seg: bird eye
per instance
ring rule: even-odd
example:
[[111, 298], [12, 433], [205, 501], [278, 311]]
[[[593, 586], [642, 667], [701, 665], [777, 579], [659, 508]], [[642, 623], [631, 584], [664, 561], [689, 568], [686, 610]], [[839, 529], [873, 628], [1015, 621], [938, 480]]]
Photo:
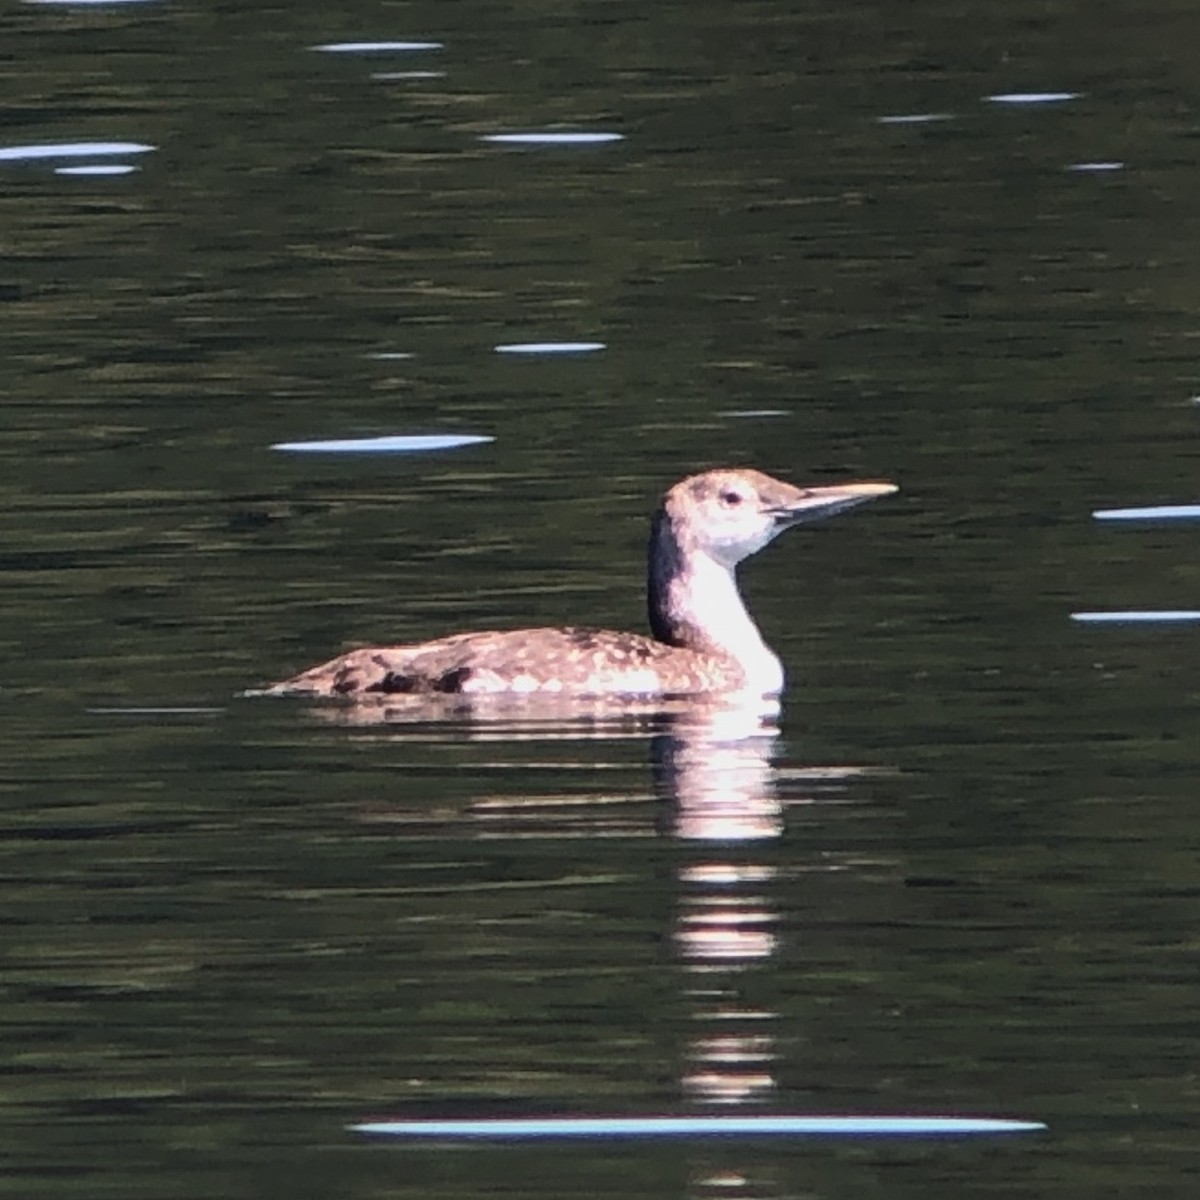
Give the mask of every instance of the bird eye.
[[742, 494], [736, 491], [730, 489], [722, 492], [719, 498], [721, 503], [727, 507], [735, 507], [741, 504], [743, 500]]

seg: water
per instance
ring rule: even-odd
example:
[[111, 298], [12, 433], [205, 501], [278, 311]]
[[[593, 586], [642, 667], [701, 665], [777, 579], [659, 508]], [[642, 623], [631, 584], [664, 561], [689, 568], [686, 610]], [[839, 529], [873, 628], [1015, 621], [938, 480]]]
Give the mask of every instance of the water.
[[[314, 1194], [471, 1197], [505, 1187], [531, 1195], [1081, 1196], [1114, 1190], [1188, 1195], [1194, 1169], [1195, 627], [1071, 623], [1072, 611], [1186, 610], [1196, 598], [1189, 524], [1119, 528], [1093, 521], [1093, 510], [1193, 502], [1196, 422], [1194, 7], [1159, 0], [1147, 5], [865, 7], [703, 4], [298, 6], [270, 13], [166, 4], [14, 6], [0, 20], [10, 64], [0, 183], [7, 251], [0, 287], [6, 355], [0, 448], [3, 856], [6, 1194], [66, 1197]], [[791, 672], [778, 731], [747, 738], [650, 717], [475, 724], [453, 715], [375, 727], [237, 693], [356, 644], [565, 619], [640, 628], [640, 559], [648, 506], [680, 474], [740, 461], [798, 480], [891, 478], [901, 494], [780, 541], [744, 571], [753, 608]], [[368, 1145], [345, 1127], [374, 1117], [631, 1115], [678, 1112], [994, 1114], [1047, 1121], [1047, 1134], [999, 1141], [414, 1147]], [[330, 457], [273, 453], [278, 442], [494, 437], [432, 454]], [[605, 144], [504, 146], [481, 139], [517, 131], [621, 133]], [[20, 147], [136, 144], [132, 156], [20, 158]], [[437, 41], [437, 51], [319, 54], [313, 45]], [[604, 343], [587, 354], [496, 354], [496, 346]], [[60, 175], [55, 168], [126, 163], [128, 175]], [[1072, 93], [1058, 103], [992, 104], [988, 96]]]

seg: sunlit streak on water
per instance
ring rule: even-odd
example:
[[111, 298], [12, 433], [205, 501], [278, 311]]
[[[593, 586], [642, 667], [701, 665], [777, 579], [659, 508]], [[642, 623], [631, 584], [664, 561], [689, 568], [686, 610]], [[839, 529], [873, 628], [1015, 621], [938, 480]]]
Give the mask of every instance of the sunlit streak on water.
[[779, 418], [792, 415], [786, 410], [762, 408], [764, 409], [729, 410], [718, 413], [718, 416], [729, 419]]
[[888, 115], [877, 118], [878, 123], [886, 125], [912, 125], [945, 122], [953, 119], [953, 114], [941, 112]]
[[111, 165], [97, 165], [66, 167], [55, 168], [55, 174], [69, 176], [118, 176], [130, 174], [138, 170], [136, 166], [125, 164], [113, 164]]
[[1071, 620], [1082, 623], [1182, 623], [1200, 621], [1200, 611], [1192, 610], [1119, 610], [1117, 611], [1088, 611], [1071, 613]]
[[1200, 519], [1200, 505], [1180, 505], [1136, 507], [1101, 510], [1095, 510], [1092, 514], [1095, 519], [1106, 521], [1152, 521], [1195, 520]]
[[986, 99], [992, 103], [1012, 105], [1035, 105], [1060, 103], [1080, 98], [1083, 93], [1071, 92], [1015, 92], [988, 95]]
[[494, 347], [496, 353], [519, 355], [566, 355], [592, 353], [607, 348], [604, 342], [581, 342], [540, 342], [501, 344]]
[[504, 134], [482, 135], [480, 140], [491, 143], [521, 145], [592, 145], [608, 143], [624, 140], [624, 135], [613, 132], [547, 132], [529, 131]]
[[665, 1137], [846, 1135], [855, 1136], [941, 1136], [957, 1134], [1031, 1132], [1047, 1128], [1040, 1122], [988, 1118], [940, 1116], [818, 1116], [761, 1114], [748, 1116], [728, 1116], [561, 1118], [463, 1120], [388, 1120], [367, 1122], [350, 1126], [350, 1130], [364, 1134], [417, 1138], [461, 1138], [465, 1139]]
[[734, 1190], [743, 1191], [750, 1183], [749, 1177], [740, 1173], [728, 1171], [721, 1171], [701, 1176], [696, 1180], [697, 1187], [725, 1191]]
[[416, 435], [412, 436], [387, 436], [371, 438], [276, 443], [271, 446], [272, 450], [301, 453], [335, 453], [358, 454], [399, 453], [418, 453], [450, 449], [490, 442], [494, 440], [491, 436], [473, 435]]
[[76, 142], [0, 147], [0, 162], [11, 162], [30, 161], [57, 158], [98, 157], [141, 154], [153, 151], [155, 147], [148, 144], [128, 142]]
[[364, 41], [360, 42], [328, 43], [311, 46], [312, 50], [326, 53], [363, 54], [397, 52], [415, 52], [442, 49], [444, 44], [436, 41], [384, 41], [374, 42]]

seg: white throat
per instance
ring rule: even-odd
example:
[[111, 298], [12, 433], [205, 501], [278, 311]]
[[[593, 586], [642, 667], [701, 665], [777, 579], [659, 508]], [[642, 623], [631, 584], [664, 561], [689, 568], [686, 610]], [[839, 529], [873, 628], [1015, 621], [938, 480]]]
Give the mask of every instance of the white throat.
[[693, 649], [724, 654], [737, 662], [745, 674], [747, 690], [759, 695], [776, 694], [783, 688], [783, 670], [779, 659], [764, 642], [759, 630], [746, 608], [738, 587], [734, 569], [724, 565], [701, 550], [690, 555], [682, 569], [666, 581], [665, 616], [676, 641]]

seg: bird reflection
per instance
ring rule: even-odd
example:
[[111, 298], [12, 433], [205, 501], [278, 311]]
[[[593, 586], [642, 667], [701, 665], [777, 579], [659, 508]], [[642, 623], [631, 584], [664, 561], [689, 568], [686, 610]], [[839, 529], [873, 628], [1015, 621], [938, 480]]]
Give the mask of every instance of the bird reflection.
[[779, 732], [775, 721], [779, 711], [756, 705], [724, 706], [693, 710], [679, 716], [652, 743], [656, 793], [672, 803], [675, 825], [673, 832], [679, 839], [736, 842], [777, 837], [782, 831], [782, 808], [772, 784], [772, 758]]
[[[844, 767], [828, 771], [776, 766], [780, 748], [779, 707], [775, 700], [684, 702], [656, 699], [642, 704], [582, 705], [557, 698], [523, 698], [519, 706], [501, 697], [398, 697], [322, 710], [325, 717], [362, 728], [382, 725], [405, 737], [429, 735], [429, 726], [444, 725], [450, 737], [492, 743], [642, 739], [648, 743], [656, 821], [648, 828], [645, 794], [627, 792], [493, 795], [474, 799], [468, 814], [481, 837], [541, 835], [554, 838], [658, 835], [674, 840], [682, 852], [675, 868], [675, 902], [668, 939], [680, 968], [680, 999], [689, 1032], [678, 1075], [679, 1094], [693, 1106], [770, 1106], [777, 1090], [779, 1011], [749, 1000], [751, 975], [770, 969], [779, 951], [778, 870], [767, 856], [786, 828], [780, 778], [787, 780], [789, 803], [794, 803], [797, 779], [809, 787], [843, 781], [859, 771]], [[744, 1175], [721, 1177], [698, 1176], [691, 1180], [692, 1195], [735, 1189], [744, 1199], [755, 1187]]]
[[781, 836], [784, 828], [782, 803], [776, 791], [773, 761], [780, 738], [774, 714], [729, 708], [680, 723], [653, 740], [655, 787], [672, 815], [674, 836], [696, 854], [678, 869], [679, 896], [674, 939], [689, 980], [684, 991], [692, 1003], [696, 1032], [690, 1043], [681, 1089], [692, 1102], [729, 1105], [768, 1100], [775, 1088], [775, 1012], [747, 1006], [739, 999], [738, 979], [769, 961], [777, 951], [777, 914], [768, 892], [777, 875], [773, 866], [746, 860], [745, 851]]
[[[778, 703], [771, 699], [672, 702], [659, 699], [641, 705], [600, 706], [548, 698], [540, 707], [489, 696], [437, 700], [400, 696], [318, 712], [356, 726], [401, 726], [440, 721], [453, 722], [458, 733], [476, 741], [524, 741], [649, 736], [654, 794], [659, 799], [659, 831], [695, 852], [677, 868], [678, 903], [671, 937], [686, 975], [685, 995], [692, 1005], [696, 1032], [688, 1048], [680, 1082], [682, 1094], [695, 1103], [730, 1105], [767, 1100], [775, 1089], [775, 1012], [747, 1006], [739, 1000], [738, 979], [768, 964], [778, 951], [777, 914], [771, 894], [776, 868], [746, 857], [784, 833], [784, 815], [774, 763], [779, 744]], [[480, 800], [475, 814], [493, 830], [499, 817], [518, 815], [570, 822], [574, 834], [581, 819], [596, 836], [611, 829], [600, 805], [571, 805], [568, 818], [562, 800], [526, 797]]]

